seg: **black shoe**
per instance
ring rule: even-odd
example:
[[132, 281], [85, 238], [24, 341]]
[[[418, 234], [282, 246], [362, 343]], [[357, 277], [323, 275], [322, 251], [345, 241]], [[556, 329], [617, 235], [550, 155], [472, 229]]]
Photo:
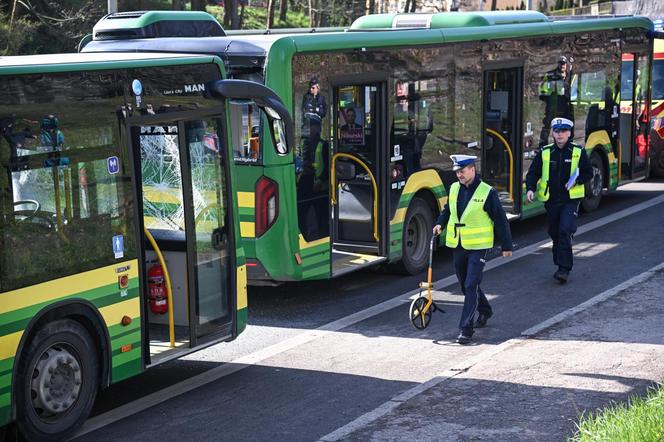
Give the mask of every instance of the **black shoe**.
[[481, 328], [486, 326], [487, 322], [492, 316], [492, 312], [488, 313], [480, 313], [475, 323], [475, 328]]
[[563, 269], [559, 269], [559, 270], [555, 272], [553, 276], [560, 284], [564, 284], [566, 283], [568, 279], [569, 273], [568, 271]]
[[472, 336], [468, 336], [463, 334], [464, 333], [460, 333], [456, 340], [457, 343], [461, 345], [465, 345], [470, 343], [472, 340]]

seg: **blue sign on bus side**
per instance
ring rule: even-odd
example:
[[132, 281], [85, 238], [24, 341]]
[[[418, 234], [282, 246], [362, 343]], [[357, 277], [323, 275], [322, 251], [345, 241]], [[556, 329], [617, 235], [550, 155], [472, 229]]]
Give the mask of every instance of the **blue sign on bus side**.
[[115, 174], [119, 173], [120, 166], [119, 164], [119, 160], [117, 156], [114, 156], [107, 158], [107, 169], [109, 174]]
[[116, 260], [117, 259], [123, 258], [124, 254], [124, 240], [123, 235], [115, 235], [117, 236], [113, 236], [112, 240], [113, 248], [113, 252]]

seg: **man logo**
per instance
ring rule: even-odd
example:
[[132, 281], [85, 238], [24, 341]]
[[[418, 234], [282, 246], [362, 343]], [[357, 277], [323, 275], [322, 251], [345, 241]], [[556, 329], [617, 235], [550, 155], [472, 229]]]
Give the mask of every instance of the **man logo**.
[[201, 83], [201, 84], [184, 85], [184, 91], [185, 93], [200, 92], [204, 92], [205, 90], [205, 85]]

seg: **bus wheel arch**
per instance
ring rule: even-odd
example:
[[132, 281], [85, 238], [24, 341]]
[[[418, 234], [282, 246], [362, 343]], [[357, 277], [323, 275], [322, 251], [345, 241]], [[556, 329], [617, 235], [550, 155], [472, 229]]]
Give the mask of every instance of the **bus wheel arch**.
[[433, 224], [435, 217], [436, 200], [428, 190], [421, 190], [413, 196], [407, 209], [403, 224], [402, 239], [402, 255], [401, 259], [397, 264], [397, 269], [400, 273], [411, 274], [416, 274], [421, 272], [428, 266], [428, 248], [432, 233]]
[[[83, 300], [65, 301], [53, 304], [36, 314], [25, 329], [16, 352], [12, 377], [12, 399], [17, 397], [16, 385], [20, 375], [20, 367], [24, 360], [27, 349], [39, 332], [53, 322], [64, 320], [68, 320], [78, 323], [88, 334], [91, 338], [94, 346], [97, 363], [97, 387], [105, 388], [110, 385], [111, 377], [111, 355], [110, 338], [103, 319], [97, 309], [90, 302]], [[17, 418], [17, 402], [13, 399], [12, 416], [13, 420]]]
[[589, 156], [589, 160], [593, 169], [593, 175], [590, 181], [585, 186], [585, 191], [586, 197], [581, 201], [581, 205], [585, 212], [591, 212], [597, 209], [600, 203], [602, 196], [602, 191], [606, 186], [606, 182], [608, 175], [608, 158], [600, 146], [593, 148]]

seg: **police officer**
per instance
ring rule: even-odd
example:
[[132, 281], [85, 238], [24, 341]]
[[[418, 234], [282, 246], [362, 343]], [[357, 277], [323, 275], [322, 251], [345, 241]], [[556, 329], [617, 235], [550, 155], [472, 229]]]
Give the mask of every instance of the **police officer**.
[[[460, 333], [456, 341], [460, 344], [467, 344], [471, 342], [475, 327], [484, 327], [493, 313], [490, 305], [480, 286], [487, 253], [494, 245], [494, 228], [501, 240], [502, 257], [512, 256], [512, 239], [508, 221], [496, 191], [489, 185], [481, 180], [476, 172], [475, 163], [476, 156], [464, 155], [451, 155], [454, 170], [459, 181], [452, 184], [448, 200], [433, 229], [433, 235], [441, 233], [442, 225], [446, 226], [445, 245], [453, 249], [453, 258], [457, 277], [465, 297], [462, 313], [459, 325]], [[476, 309], [479, 314], [477, 322], [473, 322]]]
[[327, 108], [325, 97], [320, 92], [320, 85], [317, 78], [312, 77], [309, 82], [309, 90], [304, 94], [301, 107], [303, 115], [303, 124], [308, 126], [309, 131], [320, 133], [323, 118], [326, 116]]
[[554, 118], [551, 122], [554, 142], [541, 149], [533, 160], [526, 175], [527, 203], [532, 202], [536, 196], [538, 200], [544, 201], [547, 214], [548, 232], [553, 242], [552, 252], [554, 265], [559, 266], [553, 277], [562, 284], [566, 283], [573, 264], [572, 237], [577, 230], [576, 219], [580, 202], [585, 193], [585, 184], [592, 178], [593, 170], [585, 150], [570, 141], [573, 122], [565, 118]]
[[561, 56], [558, 61], [557, 67], [554, 69], [545, 73], [539, 88], [539, 99], [545, 102], [545, 111], [539, 145], [541, 147], [548, 144], [548, 138], [550, 130], [549, 121], [556, 116], [567, 118], [573, 120], [574, 118], [571, 96], [572, 83], [574, 83], [574, 76], [571, 72], [572, 68], [571, 62], [574, 60], [565, 56]]

